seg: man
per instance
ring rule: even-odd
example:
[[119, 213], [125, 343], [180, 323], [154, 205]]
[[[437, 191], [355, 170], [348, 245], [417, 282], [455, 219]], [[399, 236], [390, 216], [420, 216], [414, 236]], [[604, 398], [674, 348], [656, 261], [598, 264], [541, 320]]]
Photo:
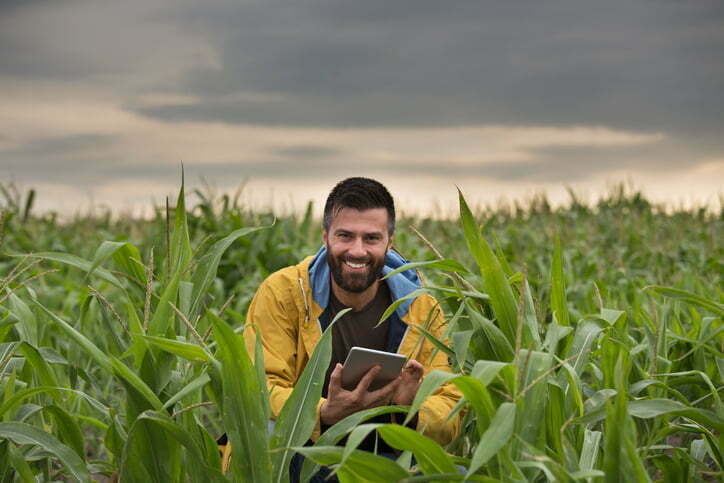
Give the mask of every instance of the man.
[[[325, 205], [322, 236], [323, 246], [315, 256], [309, 257], [297, 265], [285, 268], [269, 276], [259, 288], [249, 308], [247, 323], [262, 335], [266, 374], [273, 417], [278, 415], [309, 359], [322, 333], [341, 309], [353, 308], [333, 326], [333, 353], [322, 397], [317, 405], [317, 423], [311, 439], [316, 440], [323, 429], [360, 410], [390, 404], [410, 405], [413, 400], [424, 374], [434, 369], [449, 370], [446, 356], [439, 351], [433, 358], [433, 347], [415, 327], [424, 326], [439, 336], [442, 332], [443, 316], [434, 299], [426, 294], [403, 302], [384, 323], [376, 327], [383, 312], [392, 302], [408, 295], [420, 286], [416, 273], [411, 269], [380, 282], [379, 278], [407, 262], [391, 248], [395, 225], [394, 203], [387, 189], [377, 181], [365, 178], [349, 178], [337, 184], [330, 194]], [[355, 345], [404, 354], [410, 359], [398, 379], [375, 391], [366, 390], [380, 368], [372, 368], [352, 391], [341, 388], [342, 365], [350, 348]], [[459, 397], [452, 387], [444, 386], [424, 402], [417, 419], [416, 428], [442, 444], [449, 442], [458, 430], [458, 418], [446, 419]], [[247, 337], [247, 343], [251, 345], [252, 337]]]

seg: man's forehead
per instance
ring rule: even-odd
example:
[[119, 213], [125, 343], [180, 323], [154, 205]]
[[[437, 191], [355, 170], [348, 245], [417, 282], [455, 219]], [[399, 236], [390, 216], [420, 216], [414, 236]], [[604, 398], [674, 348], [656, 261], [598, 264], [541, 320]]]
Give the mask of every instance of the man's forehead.
[[386, 208], [374, 208], [362, 210], [346, 207], [341, 207], [333, 212], [330, 228], [332, 230], [345, 230], [353, 227], [362, 228], [366, 228], [372, 231], [387, 231], [388, 215]]

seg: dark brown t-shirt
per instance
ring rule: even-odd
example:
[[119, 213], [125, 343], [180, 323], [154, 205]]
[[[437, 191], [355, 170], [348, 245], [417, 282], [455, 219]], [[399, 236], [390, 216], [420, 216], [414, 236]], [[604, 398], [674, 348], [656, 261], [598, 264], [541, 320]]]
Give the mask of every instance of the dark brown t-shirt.
[[[387, 345], [389, 322], [385, 321], [376, 328], [380, 318], [391, 303], [390, 291], [386, 283], [382, 282], [379, 286], [375, 297], [369, 304], [359, 311], [350, 311], [340, 318], [332, 328], [332, 355], [330, 363], [325, 379], [323, 390], [323, 397], [327, 396], [330, 375], [337, 363], [344, 363], [350, 349], [355, 346], [384, 351], [387, 350]], [[329, 321], [333, 320], [337, 313], [347, 308], [335, 296], [330, 290], [329, 311]]]

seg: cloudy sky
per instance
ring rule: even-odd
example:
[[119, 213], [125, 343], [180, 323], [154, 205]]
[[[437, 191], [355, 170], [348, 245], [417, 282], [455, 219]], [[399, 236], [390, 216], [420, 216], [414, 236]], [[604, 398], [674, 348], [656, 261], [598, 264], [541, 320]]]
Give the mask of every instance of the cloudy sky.
[[405, 211], [448, 210], [459, 185], [473, 202], [493, 203], [545, 192], [554, 200], [564, 200], [567, 185], [592, 199], [618, 181], [627, 181], [659, 202], [721, 204], [724, 167], [724, 5], [719, 1], [480, 1], [398, 0], [196, 1], [0, 0], [0, 182], [38, 190], [38, 209], [75, 210], [107, 205], [129, 211], [162, 200], [177, 189], [183, 161], [188, 185], [198, 186], [203, 178], [220, 191], [233, 191], [245, 180], [244, 201], [289, 210], [310, 199], [321, 202], [336, 180], [349, 175], [373, 176], [387, 184]]

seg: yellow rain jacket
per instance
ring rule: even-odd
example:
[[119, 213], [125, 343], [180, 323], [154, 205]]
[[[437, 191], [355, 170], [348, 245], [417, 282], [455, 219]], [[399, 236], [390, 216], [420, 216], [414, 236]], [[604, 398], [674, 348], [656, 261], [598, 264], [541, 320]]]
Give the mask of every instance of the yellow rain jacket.
[[[284, 268], [269, 276], [260, 286], [249, 308], [245, 338], [249, 352], [253, 353], [255, 331], [261, 331], [267, 382], [270, 393], [270, 404], [273, 419], [277, 417], [309, 360], [322, 332], [331, 322], [326, 311], [330, 290], [330, 274], [326, 259], [326, 250], [323, 246], [316, 255], [307, 258], [297, 265]], [[405, 355], [420, 362], [425, 368], [425, 374], [434, 369], [449, 371], [447, 356], [439, 351], [432, 358], [433, 346], [415, 327], [423, 326], [440, 338], [445, 323], [443, 315], [434, 298], [426, 293], [404, 301], [390, 317], [387, 350]], [[461, 396], [452, 385], [444, 385], [425, 401], [419, 413], [417, 429], [441, 444], [449, 443], [459, 430], [459, 417], [446, 418]], [[408, 270], [386, 279], [393, 300], [397, 300], [420, 288], [419, 278], [414, 270]], [[389, 250], [383, 271], [385, 275], [407, 262], [395, 251]], [[321, 398], [317, 405], [317, 422], [312, 437], [315, 442], [320, 435], [319, 410], [325, 399]]]

